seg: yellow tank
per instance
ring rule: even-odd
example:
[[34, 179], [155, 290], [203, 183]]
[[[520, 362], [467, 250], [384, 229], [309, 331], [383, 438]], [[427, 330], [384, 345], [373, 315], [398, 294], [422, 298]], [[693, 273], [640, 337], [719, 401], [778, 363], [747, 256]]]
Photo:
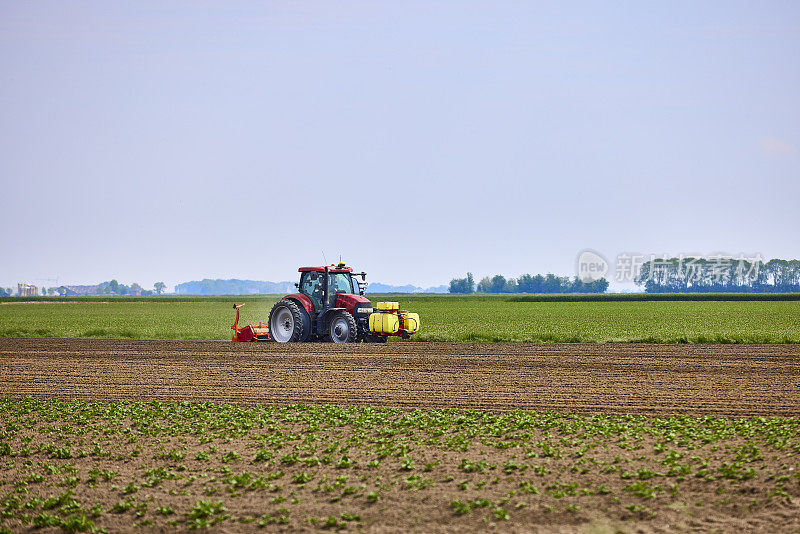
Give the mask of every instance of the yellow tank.
[[419, 317], [417, 313], [405, 312], [401, 314], [403, 319], [405, 329], [412, 333], [417, 332], [420, 326]]
[[376, 306], [379, 311], [386, 311], [399, 310], [399, 302], [377, 302]]
[[378, 334], [396, 334], [399, 329], [399, 319], [398, 315], [391, 313], [372, 313], [369, 318], [369, 327], [372, 332]]

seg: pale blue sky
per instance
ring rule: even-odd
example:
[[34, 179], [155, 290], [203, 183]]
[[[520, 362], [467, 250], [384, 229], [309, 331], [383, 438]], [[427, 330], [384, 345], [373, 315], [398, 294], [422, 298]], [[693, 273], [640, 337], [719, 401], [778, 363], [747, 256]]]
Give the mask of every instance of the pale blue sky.
[[294, 280], [297, 266], [343, 257], [382, 283], [441, 284], [470, 269], [476, 275], [551, 272], [572, 276], [578, 251], [591, 247], [611, 258], [621, 251], [648, 253], [761, 253], [766, 257], [800, 258], [800, 2], [546, 2], [256, 2], [0, 2], [0, 8], [0, 286], [60, 276], [60, 283], [94, 283], [114, 277], [126, 283], [178, 282], [206, 277]]

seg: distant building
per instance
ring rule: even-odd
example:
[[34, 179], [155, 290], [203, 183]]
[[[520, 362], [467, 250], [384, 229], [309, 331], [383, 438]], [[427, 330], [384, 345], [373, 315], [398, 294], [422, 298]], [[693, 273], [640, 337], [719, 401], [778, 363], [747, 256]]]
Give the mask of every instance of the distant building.
[[38, 287], [34, 285], [30, 284], [18, 283], [18, 296], [27, 297], [38, 296]]
[[65, 295], [70, 296], [97, 295], [98, 291], [98, 285], [74, 285], [70, 286], [64, 286], [66, 290]]

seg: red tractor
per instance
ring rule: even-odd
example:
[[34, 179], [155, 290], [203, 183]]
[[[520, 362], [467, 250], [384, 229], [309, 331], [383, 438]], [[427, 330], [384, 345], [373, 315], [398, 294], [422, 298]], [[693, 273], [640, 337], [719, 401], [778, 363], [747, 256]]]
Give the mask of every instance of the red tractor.
[[[354, 273], [352, 268], [341, 262], [337, 265], [318, 267], [300, 267], [300, 282], [295, 284], [299, 292], [285, 296], [272, 307], [267, 325], [269, 338], [276, 342], [301, 342], [321, 340], [339, 343], [368, 342], [385, 343], [389, 336], [400, 336], [407, 339], [420, 328], [418, 314], [399, 309], [396, 302], [378, 302], [376, 310], [364, 295], [366, 288], [366, 272]], [[265, 337], [256, 335], [262, 326], [238, 328], [238, 308], [237, 321], [234, 325], [234, 341], [262, 341]]]

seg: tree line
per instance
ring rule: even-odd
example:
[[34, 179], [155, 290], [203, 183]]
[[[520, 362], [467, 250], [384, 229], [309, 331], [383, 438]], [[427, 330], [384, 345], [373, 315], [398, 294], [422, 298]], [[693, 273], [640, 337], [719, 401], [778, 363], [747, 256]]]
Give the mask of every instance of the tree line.
[[112, 280], [98, 284], [95, 294], [100, 295], [108, 294], [109, 295], [140, 295], [144, 296], [156, 294], [161, 295], [167, 286], [162, 282], [155, 282], [153, 290], [147, 290], [143, 288], [137, 283], [133, 283], [129, 286], [124, 284], [120, 284], [117, 280], [113, 279]]
[[604, 278], [591, 282], [584, 282], [577, 278], [562, 277], [549, 273], [545, 275], [524, 274], [517, 278], [511, 278], [507, 279], [500, 274], [482, 278], [476, 285], [472, 273], [467, 273], [466, 278], [456, 278], [450, 281], [449, 293], [469, 294], [474, 292], [485, 293], [605, 293], [610, 283]]
[[[88, 295], [133, 295], [138, 296], [161, 295], [164, 291], [166, 287], [165, 282], [156, 282], [152, 290], [145, 289], [137, 283], [133, 283], [129, 285], [121, 284], [113, 278], [111, 281], [107, 281], [96, 285], [82, 286], [74, 286], [64, 285], [56, 287], [43, 287], [38, 288], [42, 296], [65, 296]], [[0, 288], [0, 297], [9, 297], [14, 296], [13, 288]]]
[[800, 260], [773, 259], [766, 262], [754, 258], [749, 261], [744, 259], [720, 257], [708, 258], [677, 258], [655, 259], [643, 263], [634, 280], [637, 285], [643, 286], [647, 293], [721, 293], [758, 292], [763, 293], [800, 292]]

